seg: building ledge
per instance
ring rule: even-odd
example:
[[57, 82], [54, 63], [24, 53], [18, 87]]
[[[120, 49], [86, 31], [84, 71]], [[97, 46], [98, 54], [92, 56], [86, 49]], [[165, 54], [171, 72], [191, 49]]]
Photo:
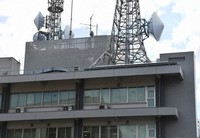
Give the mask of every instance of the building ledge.
[[150, 108], [146, 107], [144, 108], [140, 108], [112, 109], [108, 109], [88, 110], [79, 110], [67, 111], [47, 112], [43, 112], [15, 113], [6, 113], [0, 114], [0, 122], [7, 121], [14, 121], [33, 120], [41, 120], [60, 119], [65, 119], [92, 118], [100, 118], [115, 117], [113, 118], [120, 117], [148, 117], [146, 116], [153, 117], [151, 116], [160, 117], [164, 117], [166, 116], [178, 118], [178, 111], [176, 107], [154, 107]]
[[167, 75], [167, 76], [171, 75], [179, 77], [182, 80], [184, 78], [182, 69], [180, 65], [176, 64], [171, 64], [167, 63], [163, 64], [164, 63], [156, 64], [150, 63], [148, 64], [137, 65], [131, 66], [127, 65], [123, 66], [116, 66], [114, 69], [114, 66], [105, 68], [106, 67], [102, 68], [91, 69], [83, 71], [63, 72], [57, 73], [59, 72], [53, 73], [38, 74], [26, 75], [4, 76], [0, 76], [0, 83], [10, 83], [27, 82], [42, 81], [61, 80], [70, 80], [75, 79], [73, 80], [82, 79], [100, 78], [113, 77], [132, 76], [136, 76], [155, 75]]

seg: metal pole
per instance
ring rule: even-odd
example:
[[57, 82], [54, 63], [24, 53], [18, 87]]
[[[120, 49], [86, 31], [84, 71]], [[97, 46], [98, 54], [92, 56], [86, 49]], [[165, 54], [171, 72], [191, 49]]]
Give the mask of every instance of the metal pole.
[[94, 12], [90, 18], [90, 36], [92, 36], [92, 18], [94, 14]]
[[71, 13], [70, 24], [70, 28], [69, 37], [71, 40], [72, 36], [72, 22], [73, 10], [73, 0], [71, 0]]

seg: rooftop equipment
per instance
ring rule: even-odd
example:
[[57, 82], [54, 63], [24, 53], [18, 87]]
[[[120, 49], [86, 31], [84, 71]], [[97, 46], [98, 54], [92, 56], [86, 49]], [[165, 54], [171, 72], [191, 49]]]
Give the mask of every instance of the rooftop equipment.
[[90, 66], [90, 68], [95, 67], [101, 65], [113, 65], [126, 64], [145, 63], [150, 62], [150, 60], [147, 55], [144, 45], [143, 41], [148, 38], [150, 34], [154, 36], [154, 38], [158, 41], [164, 28], [164, 25], [156, 13], [153, 13], [152, 17], [151, 17], [150, 21], [146, 21], [145, 19], [141, 19], [140, 11], [139, 0], [117, 0], [116, 3], [115, 11], [112, 29], [111, 34], [111, 38], [107, 48], [103, 54]]

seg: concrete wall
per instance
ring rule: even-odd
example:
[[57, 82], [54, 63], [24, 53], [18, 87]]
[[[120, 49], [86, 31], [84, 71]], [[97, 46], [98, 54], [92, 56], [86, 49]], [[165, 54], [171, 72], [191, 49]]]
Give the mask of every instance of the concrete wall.
[[15, 59], [11, 57], [8, 57], [4, 58], [0, 58], [0, 76], [2, 75], [6, 76], [4, 75], [18, 75], [20, 72], [20, 62], [19, 62]]
[[109, 36], [96, 36], [94, 37], [83, 38], [69, 39], [62, 40], [44, 41], [30, 42], [26, 43], [25, 62], [24, 68], [25, 70], [25, 74], [29, 74], [35, 72], [36, 72], [49, 67], [60, 67], [70, 69], [78, 65], [82, 68], [85, 67], [89, 67], [105, 50], [108, 45], [110, 38]]
[[66, 120], [68, 119], [62, 120], [63, 119], [59, 120], [38, 120], [30, 121], [12, 122], [8, 122], [7, 128], [10, 129], [18, 129], [33, 128], [39, 128], [54, 127], [73, 127], [74, 120], [73, 122], [73, 120]]
[[20, 83], [16, 83], [11, 85], [11, 93], [24, 92], [40, 92], [44, 91], [65, 90], [75, 90], [75, 80], [70, 80], [66, 81], [54, 81], [38, 82], [34, 82]]
[[195, 95], [195, 85], [194, 58], [194, 52], [187, 52], [183, 53], [179, 53], [161, 54], [160, 56], [160, 60], [163, 61], [167, 61], [176, 62], [181, 65], [183, 71], [184, 77], [185, 78], [181, 81], [173, 76], [169, 76], [164, 78], [164, 106], [171, 107], [177, 107], [177, 108], [179, 112], [179, 118], [177, 121], [171, 120], [165, 120], [164, 125], [165, 123], [165, 138], [196, 138], [196, 116]]
[[85, 89], [102, 88], [110, 88], [127, 87], [144, 86], [156, 85], [155, 84], [154, 76], [134, 76], [132, 77], [116, 77], [110, 78], [94, 79], [89, 79], [85, 80]]

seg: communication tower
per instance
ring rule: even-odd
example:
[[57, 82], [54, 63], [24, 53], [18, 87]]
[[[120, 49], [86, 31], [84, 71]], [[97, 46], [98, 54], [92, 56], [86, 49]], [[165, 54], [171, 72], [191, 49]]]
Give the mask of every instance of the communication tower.
[[113, 24], [111, 34], [110, 44], [108, 46], [106, 50], [90, 67], [94, 67], [98, 65], [113, 64], [111, 65], [126, 64], [130, 64], [141, 63], [150, 62], [150, 60], [147, 56], [143, 41], [150, 36], [148, 35], [151, 34], [156, 38], [154, 39], [159, 40], [164, 27], [164, 25], [155, 12], [152, 16], [152, 17], [149, 22], [144, 19], [141, 19], [139, 0], [117, 0], [116, 3]]
[[63, 8], [64, 0], [48, 0], [48, 6], [49, 16], [46, 17], [46, 27], [48, 30], [49, 36], [48, 36], [50, 40], [53, 40], [62, 39], [61, 21], [61, 13], [63, 12]]
[[[39, 12], [35, 19], [34, 18], [34, 22], [38, 30], [38, 32], [34, 34], [33, 39], [34, 41], [51, 40], [55, 40], [62, 39], [63, 33], [63, 31], [61, 29], [61, 13], [63, 12], [63, 8], [64, 0], [48, 0], [48, 7], [49, 15], [45, 17]], [[46, 31], [41, 31], [41, 28], [44, 27], [48, 30]]]

